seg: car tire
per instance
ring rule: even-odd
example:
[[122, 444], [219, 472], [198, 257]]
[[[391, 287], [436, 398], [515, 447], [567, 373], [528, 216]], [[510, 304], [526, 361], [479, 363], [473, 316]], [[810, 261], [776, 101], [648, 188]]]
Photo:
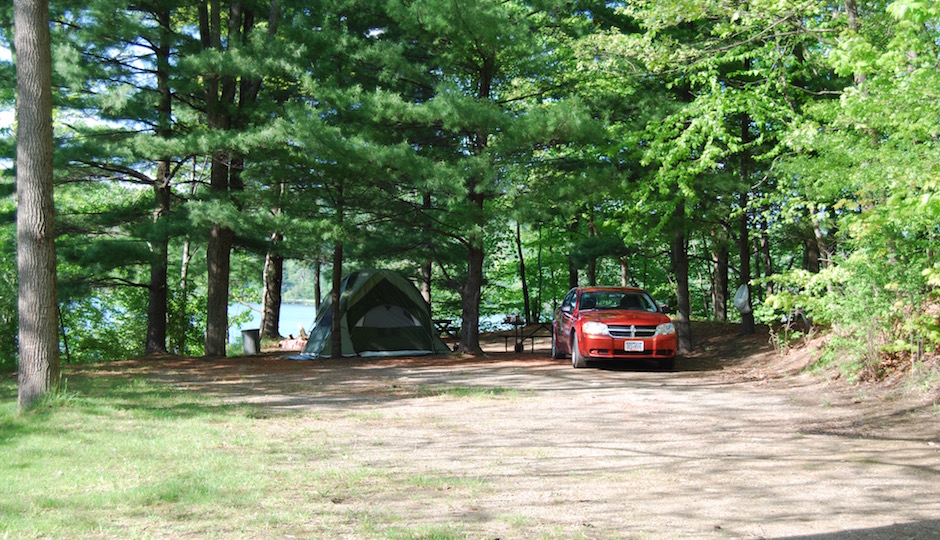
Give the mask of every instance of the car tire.
[[575, 368], [582, 368], [586, 367], [586, 358], [580, 354], [577, 336], [576, 334], [572, 334], [571, 343], [571, 350], [572, 366]]
[[553, 329], [552, 333], [551, 344], [552, 345], [551, 352], [552, 359], [558, 360], [564, 358], [564, 354], [561, 351], [557, 341], [557, 337]]
[[673, 371], [675, 367], [675, 358], [668, 359], [658, 360], [658, 366], [660, 371]]

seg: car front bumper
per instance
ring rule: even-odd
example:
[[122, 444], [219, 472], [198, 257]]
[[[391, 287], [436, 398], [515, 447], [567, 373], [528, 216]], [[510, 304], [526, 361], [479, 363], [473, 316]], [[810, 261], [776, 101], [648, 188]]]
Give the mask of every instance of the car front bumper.
[[[677, 336], [673, 334], [644, 338], [617, 338], [608, 336], [592, 335], [585, 334], [579, 342], [582, 355], [589, 358], [628, 359], [666, 359], [675, 357], [677, 346]], [[627, 350], [638, 347], [634, 345], [628, 345], [628, 342], [635, 344], [639, 342], [643, 344], [642, 350]]]

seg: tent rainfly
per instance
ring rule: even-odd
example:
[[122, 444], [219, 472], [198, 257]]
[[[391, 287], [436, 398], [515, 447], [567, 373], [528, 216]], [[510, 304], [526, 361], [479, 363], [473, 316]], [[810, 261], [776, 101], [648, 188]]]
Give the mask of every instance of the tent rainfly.
[[[447, 346], [435, 331], [431, 320], [429, 307], [413, 284], [396, 272], [382, 269], [353, 272], [346, 276], [341, 283], [340, 302], [340, 325], [343, 356], [376, 356], [419, 355], [451, 352]], [[331, 357], [332, 299], [328, 297], [321, 305], [307, 342], [298, 358], [310, 359]]]

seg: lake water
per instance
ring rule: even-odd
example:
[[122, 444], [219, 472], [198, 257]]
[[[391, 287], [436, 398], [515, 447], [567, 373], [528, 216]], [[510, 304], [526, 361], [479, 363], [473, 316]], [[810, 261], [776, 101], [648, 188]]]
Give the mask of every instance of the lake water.
[[[290, 335], [298, 336], [298, 325], [303, 325], [304, 329], [309, 335], [316, 317], [316, 308], [312, 305], [282, 303], [281, 308], [279, 326], [279, 333], [286, 338]], [[230, 320], [238, 314], [250, 311], [252, 316], [251, 320], [240, 324], [230, 326], [228, 335], [229, 343], [241, 343], [242, 337], [240, 332], [244, 329], [259, 329], [261, 325], [261, 305], [252, 303], [247, 306], [243, 304], [229, 305], [228, 315]], [[503, 330], [511, 327], [503, 323], [506, 315], [490, 315], [481, 317], [480, 322], [481, 331]]]
[[[298, 335], [298, 326], [302, 325], [305, 331], [309, 333], [315, 320], [316, 310], [313, 305], [282, 303], [280, 312], [279, 333], [283, 336]], [[260, 304], [251, 304], [247, 305], [238, 304], [229, 306], [228, 313], [230, 320], [237, 315], [249, 311], [253, 314], [251, 320], [237, 325], [232, 325], [229, 329], [229, 343], [241, 343], [241, 330], [246, 329], [260, 329], [262, 316]]]

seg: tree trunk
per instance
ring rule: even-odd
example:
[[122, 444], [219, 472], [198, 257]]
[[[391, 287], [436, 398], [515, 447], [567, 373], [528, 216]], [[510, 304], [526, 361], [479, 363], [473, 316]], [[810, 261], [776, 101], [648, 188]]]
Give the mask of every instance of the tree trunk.
[[672, 259], [677, 287], [677, 306], [676, 327], [678, 342], [678, 354], [689, 354], [692, 350], [692, 340], [690, 319], [691, 313], [691, 298], [689, 288], [689, 262], [685, 231], [685, 202], [680, 202], [677, 206], [674, 216], [672, 250]]
[[470, 181], [468, 188], [468, 202], [479, 232], [472, 232], [467, 244], [468, 259], [467, 276], [466, 281], [460, 289], [462, 314], [460, 342], [457, 350], [466, 354], [482, 354], [482, 349], [479, 342], [479, 327], [480, 305], [483, 282], [484, 249], [482, 232], [483, 228], [483, 211], [485, 196], [477, 191], [477, 185], [476, 181]]
[[713, 309], [715, 319], [719, 321], [727, 321], [728, 280], [729, 262], [729, 253], [727, 244], [722, 239], [716, 247], [714, 256], [715, 270], [715, 276], [713, 290]]
[[[170, 336], [172, 350], [177, 354], [182, 355], [186, 354], [188, 332], [191, 326], [188, 310], [189, 298], [189, 268], [194, 252], [190, 235], [188, 233], [184, 239], [181, 256], [180, 281], [179, 279], [180, 300], [173, 316], [176, 322], [172, 325], [173, 331]], [[197, 161], [194, 157], [191, 175], [192, 179], [190, 191], [190, 198], [194, 198], [197, 190]]]
[[629, 258], [628, 254], [623, 256], [619, 257], [620, 270], [621, 278], [621, 286], [626, 287], [630, 285], [629, 264]]
[[280, 233], [273, 233], [271, 239], [271, 244], [266, 255], [263, 276], [262, 316], [261, 335], [273, 339], [280, 339], [279, 328], [280, 311], [282, 300], [283, 264], [284, 258], [277, 252], [278, 244], [283, 238]]
[[750, 256], [751, 256], [748, 227], [748, 217], [746, 209], [748, 202], [748, 194], [745, 192], [739, 195], [742, 209], [742, 213], [739, 219], [739, 232], [738, 238], [740, 265], [739, 286], [746, 286], [748, 293], [747, 295], [748, 299], [745, 311], [741, 313], [742, 321], [741, 327], [739, 333], [743, 335], [753, 334], [755, 330], [755, 322], [752, 308], [750, 284], [751, 272]]
[[341, 288], [343, 276], [343, 244], [342, 240], [336, 240], [334, 244], [332, 260], [331, 313], [331, 340], [330, 344], [331, 358], [336, 359], [342, 358], [342, 338], [340, 300], [341, 300]]
[[431, 307], [431, 290], [432, 268], [432, 260], [425, 260], [420, 268], [421, 274], [420, 291], [423, 299], [430, 309]]
[[467, 281], [461, 291], [462, 318], [460, 342], [458, 351], [469, 354], [482, 354], [482, 349], [479, 342], [479, 326], [480, 306], [483, 276], [484, 251], [481, 238], [476, 242], [468, 250], [468, 274]]
[[[468, 179], [467, 201], [470, 218], [470, 231], [467, 238], [468, 264], [466, 280], [460, 290], [462, 306], [461, 336], [458, 350], [466, 354], [483, 354], [479, 341], [479, 327], [480, 305], [483, 282], [484, 250], [484, 236], [485, 224], [484, 207], [487, 196], [482, 189], [478, 178], [472, 177]], [[495, 55], [484, 56], [479, 67], [479, 75], [477, 99], [489, 102], [492, 85], [497, 68]], [[482, 156], [488, 146], [489, 134], [486, 126], [478, 128], [472, 137], [471, 145], [474, 156]]]
[[[171, 165], [169, 157], [162, 157], [157, 163], [157, 177], [153, 185], [155, 202], [153, 216], [155, 234], [151, 242], [153, 259], [151, 265], [148, 305], [148, 316], [145, 352], [149, 355], [166, 353], [168, 314], [168, 258], [169, 234], [167, 224], [170, 212], [170, 171]], [[167, 139], [172, 133], [171, 122], [172, 104], [169, 83], [169, 55], [170, 12], [165, 9], [156, 14], [160, 30], [160, 43], [156, 45], [157, 67], [157, 84], [159, 97], [157, 134]]]
[[[270, 243], [267, 250], [263, 272], [262, 313], [261, 336], [278, 340], [282, 337], [279, 332], [279, 324], [282, 299], [283, 267], [284, 259], [279, 252], [279, 245], [284, 239], [280, 232], [275, 231], [271, 234]], [[281, 207], [286, 191], [286, 185], [280, 181], [277, 186], [276, 200], [271, 211], [272, 216], [276, 217], [282, 213]]]
[[[213, 224], [210, 228], [207, 249], [207, 297], [206, 320], [205, 355], [209, 357], [225, 356], [227, 335], [227, 311], [228, 307], [231, 231], [218, 224]], [[209, 0], [199, 4], [200, 31], [201, 44], [204, 49], [221, 51], [221, 9], [219, 0]], [[216, 73], [205, 73], [203, 81], [206, 103], [208, 127], [213, 130], [226, 130], [229, 126], [229, 120], [219, 94], [221, 77]], [[229, 158], [224, 152], [214, 151], [210, 167], [210, 185], [213, 192], [225, 192], [228, 188], [229, 172], [228, 168]]]
[[517, 252], [519, 259], [519, 266], [520, 278], [522, 286], [523, 300], [524, 305], [523, 310], [526, 324], [531, 324], [530, 313], [530, 297], [526, 277], [524, 257], [521, 240], [521, 227], [519, 222], [517, 220], [516, 227], [516, 242]]
[[[331, 332], [330, 349], [332, 358], [337, 359], [342, 357], [342, 332], [340, 304], [342, 289], [344, 249], [343, 236], [336, 236], [334, 240], [332, 259], [331, 300]], [[341, 235], [344, 228], [345, 210], [344, 187], [341, 181], [337, 187], [337, 192], [334, 203], [335, 209], [335, 225], [337, 232]]]
[[[431, 292], [432, 266], [432, 261], [429, 257], [421, 266], [421, 293], [424, 300], [428, 305], [430, 312], [431, 306]], [[432, 199], [430, 193], [423, 193], [422, 209], [426, 211], [430, 211], [432, 206]], [[425, 227], [424, 230], [427, 242], [432, 242], [431, 237], [431, 232], [430, 227]]]
[[[570, 252], [567, 257], [568, 261], [568, 275], [569, 289], [578, 287], [579, 283], [579, 270], [575, 263], [574, 258]], [[573, 247], [579, 224], [579, 215], [576, 214], [573, 220], [568, 224], [569, 244]]]
[[[588, 265], [588, 282], [590, 286], [597, 286], [597, 258], [592, 255], [589, 260]], [[599, 235], [593, 218], [593, 212], [589, 218], [588, 227], [589, 231], [589, 235], [591, 238], [595, 238]]]
[[742, 312], [742, 323], [739, 332], [743, 335], [753, 334], [755, 330], [755, 324], [751, 298], [752, 299], [750, 283], [751, 276], [750, 251], [750, 243], [748, 229], [748, 210], [750, 185], [749, 156], [749, 151], [747, 147], [751, 140], [750, 131], [750, 116], [744, 112], [740, 119], [740, 127], [743, 150], [741, 156], [739, 175], [741, 190], [739, 201], [741, 210], [741, 215], [739, 219], [739, 231], [740, 284], [748, 288], [746, 312]]
[[[234, 243], [234, 232], [215, 223], [210, 234], [208, 254], [208, 268], [206, 356], [224, 356], [228, 321], [227, 316], [231, 249]], [[245, 112], [255, 103], [260, 87], [260, 80], [243, 75], [207, 73], [204, 78], [207, 118], [210, 129], [224, 132], [234, 128], [241, 128], [245, 123]], [[244, 165], [244, 157], [236, 153], [216, 151], [213, 156], [210, 180], [212, 188], [220, 195], [225, 191], [243, 191], [244, 185], [241, 176]], [[204, 2], [199, 6], [200, 36], [203, 49], [223, 50], [221, 35], [222, 22], [220, 1], [210, 0], [208, 5]], [[235, 1], [228, 4], [227, 31], [226, 43], [230, 48], [245, 41], [253, 29], [254, 17], [252, 10], [245, 10], [240, 2]], [[271, 10], [272, 23], [269, 27], [269, 37], [276, 31], [276, 1]]]
[[568, 285], [569, 289], [577, 287], [579, 280], [578, 269], [575, 264], [572, 256], [569, 254], [567, 258], [568, 260]]
[[538, 247], [537, 254], [538, 280], [538, 286], [536, 304], [532, 308], [532, 319], [535, 323], [539, 323], [541, 320], [542, 305], [543, 277], [542, 254], [542, 227], [540, 222], [538, 232]]
[[832, 263], [833, 248], [830, 245], [826, 234], [823, 230], [820, 222], [815, 216], [813, 219], [813, 232], [816, 245], [816, 252], [819, 256], [819, 265], [823, 268], [828, 268]]
[[229, 293], [229, 282], [231, 251], [234, 235], [231, 230], [220, 225], [211, 225], [207, 250], [207, 312], [205, 350], [205, 357], [224, 357], [226, 353], [228, 322], [227, 316]]
[[[765, 219], [761, 222], [760, 245], [761, 258], [764, 272], [764, 277], [769, 277], [773, 275], [775, 271], [773, 265], [770, 248], [770, 238], [768, 232], [768, 225]], [[764, 292], [765, 298], [773, 294], [773, 284], [768, 280], [765, 284]]]
[[804, 269], [812, 273], [819, 273], [820, 269], [820, 257], [819, 246], [816, 237], [812, 233], [808, 233], [804, 238]]
[[30, 407], [44, 395], [56, 389], [59, 379], [59, 360], [58, 311], [53, 192], [53, 146], [51, 68], [51, 50], [48, 1], [14, 0], [14, 17], [17, 87], [16, 113], [17, 117], [16, 180], [17, 212], [18, 328], [18, 406], [21, 411]]
[[155, 206], [153, 218], [155, 233], [152, 242], [152, 258], [150, 270], [150, 284], [148, 290], [147, 331], [144, 351], [149, 355], [166, 353], [168, 310], [168, 254], [169, 236], [166, 222], [169, 218], [170, 204], [169, 170], [170, 164], [168, 159], [160, 159], [157, 169], [157, 178], [154, 184]]
[[[848, 21], [848, 27], [853, 34], [857, 34], [860, 28], [858, 13], [857, 0], [845, 0], [844, 5], [846, 10]], [[856, 72], [853, 77], [855, 85], [860, 87], [863, 86], [867, 79], [867, 74], [860, 72]]]
[[322, 263], [319, 259], [319, 254], [318, 259], [314, 264], [314, 272], [315, 310], [318, 314], [322, 303], [322, 287], [321, 285]]

